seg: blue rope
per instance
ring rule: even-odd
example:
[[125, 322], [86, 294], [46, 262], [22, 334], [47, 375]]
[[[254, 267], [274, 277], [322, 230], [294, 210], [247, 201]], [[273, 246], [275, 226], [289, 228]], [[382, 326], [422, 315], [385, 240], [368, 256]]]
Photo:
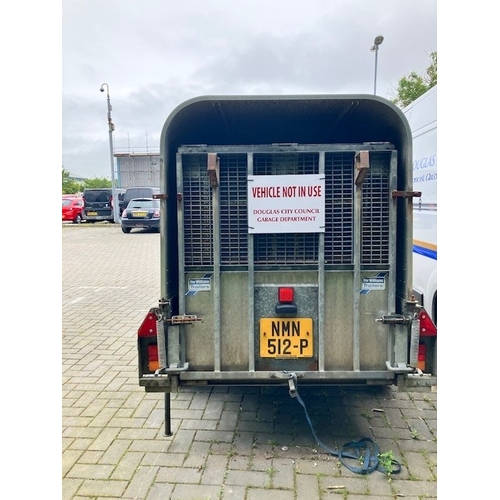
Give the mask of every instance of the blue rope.
[[[390, 472], [386, 468], [381, 465], [379, 461], [380, 449], [376, 442], [370, 438], [362, 438], [357, 441], [351, 441], [343, 445], [340, 450], [333, 450], [322, 442], [317, 436], [310, 418], [305, 404], [297, 390], [290, 391], [291, 397], [296, 397], [298, 401], [302, 406], [308, 423], [310, 427], [315, 440], [320, 446], [330, 454], [338, 457], [342, 464], [354, 473], [363, 474], [369, 474], [376, 470], [386, 473]], [[391, 474], [395, 474], [401, 472], [401, 465], [395, 460], [391, 458]], [[348, 463], [346, 459], [356, 460], [357, 463], [362, 463], [361, 467], [354, 466]]]

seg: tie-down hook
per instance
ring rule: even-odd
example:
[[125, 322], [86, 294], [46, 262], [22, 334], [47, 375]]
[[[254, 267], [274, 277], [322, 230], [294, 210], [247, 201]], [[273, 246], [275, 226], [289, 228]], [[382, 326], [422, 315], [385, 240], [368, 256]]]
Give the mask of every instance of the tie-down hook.
[[289, 394], [293, 399], [297, 394], [297, 386], [296, 388], [297, 382], [297, 375], [294, 373], [288, 373], [289, 372], [285, 371], [282, 372], [288, 375]]

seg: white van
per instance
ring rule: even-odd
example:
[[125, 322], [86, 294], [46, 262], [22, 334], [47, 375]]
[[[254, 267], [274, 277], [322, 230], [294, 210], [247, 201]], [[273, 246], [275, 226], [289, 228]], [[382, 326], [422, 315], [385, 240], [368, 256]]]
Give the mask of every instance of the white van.
[[415, 199], [413, 205], [413, 290], [416, 300], [424, 309], [421, 313], [421, 336], [419, 346], [419, 369], [437, 376], [437, 85], [428, 91], [403, 110], [411, 127], [413, 142], [413, 185], [415, 190], [422, 193], [420, 199]]
[[433, 321], [437, 326], [437, 85], [428, 91], [403, 110], [411, 127], [413, 140], [413, 184], [415, 191], [421, 191], [422, 195], [420, 199], [415, 199], [413, 207], [413, 285], [417, 298], [431, 316]]

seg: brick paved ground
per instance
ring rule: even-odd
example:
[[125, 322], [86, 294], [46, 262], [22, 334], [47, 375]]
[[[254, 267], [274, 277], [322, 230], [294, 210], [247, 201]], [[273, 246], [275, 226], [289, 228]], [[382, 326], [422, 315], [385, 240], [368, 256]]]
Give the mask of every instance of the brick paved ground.
[[119, 499], [160, 500], [302, 500], [330, 499], [349, 500], [390, 500], [401, 497], [410, 500], [437, 497], [437, 392], [432, 388], [420, 388], [405, 392], [392, 388], [361, 388], [351, 389], [298, 387], [318, 437], [328, 447], [337, 449], [346, 442], [363, 437], [373, 438], [384, 452], [390, 452], [402, 465], [402, 472], [389, 478], [379, 471], [365, 476], [353, 473], [333, 456], [316, 444], [302, 408], [297, 400], [291, 398], [286, 386], [255, 388], [189, 388], [171, 396], [173, 436], [164, 437], [164, 394], [147, 394], [138, 386], [137, 371], [136, 331], [150, 307], [157, 305], [159, 294], [159, 234], [135, 231], [125, 236], [118, 225], [102, 224], [62, 225], [63, 280], [62, 289], [63, 366], [62, 433], [62, 472], [63, 500], [114, 500]]

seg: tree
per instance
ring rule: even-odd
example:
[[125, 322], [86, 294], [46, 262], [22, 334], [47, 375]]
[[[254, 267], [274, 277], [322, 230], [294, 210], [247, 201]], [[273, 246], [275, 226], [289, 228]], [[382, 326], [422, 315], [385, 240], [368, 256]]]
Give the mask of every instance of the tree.
[[71, 179], [71, 173], [62, 166], [62, 194], [72, 194], [82, 192], [87, 188], [91, 189], [92, 188], [96, 189], [99, 188], [106, 188], [111, 187], [111, 181], [107, 178], [104, 177], [100, 178], [95, 177], [91, 179], [84, 179], [83, 183]]
[[396, 97], [391, 101], [402, 108], [407, 106], [431, 88], [437, 84], [437, 52], [435, 51], [430, 54], [431, 62], [426, 71], [426, 76], [420, 76], [414, 71], [399, 80], [398, 86], [396, 92]]
[[71, 175], [69, 171], [64, 168], [64, 165], [62, 168], [62, 194], [72, 194], [82, 192], [84, 188], [82, 184], [71, 179], [70, 177]]
[[85, 179], [84, 184], [86, 189], [87, 188], [92, 188], [96, 189], [101, 188], [108, 188], [112, 187], [112, 184], [110, 180], [104, 177], [100, 178], [95, 177], [92, 179]]

